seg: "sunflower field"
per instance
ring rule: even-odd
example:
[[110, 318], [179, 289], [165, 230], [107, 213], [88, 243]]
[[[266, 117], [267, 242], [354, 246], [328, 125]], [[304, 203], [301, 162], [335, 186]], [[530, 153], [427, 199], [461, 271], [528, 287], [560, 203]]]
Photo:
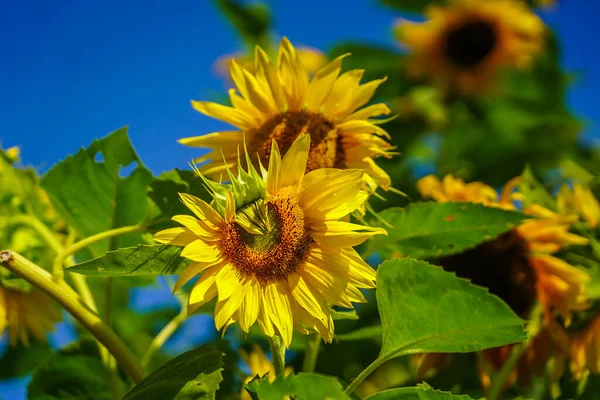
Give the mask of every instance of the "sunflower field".
[[[255, 2], [216, 0], [212, 3], [243, 45], [238, 53], [223, 53], [212, 65], [195, 66], [196, 73], [213, 74], [223, 90], [177, 101], [197, 118], [194, 135], [178, 134], [181, 162], [158, 174], [146, 166], [129, 135], [136, 126], [118, 128], [43, 168], [31, 165], [16, 133], [3, 132], [0, 168], [0, 399], [70, 399], [181, 400], [204, 399], [303, 400], [600, 399], [600, 151], [582, 138], [587, 126], [567, 102], [576, 77], [563, 66], [560, 38], [544, 20], [570, 6], [550, 0], [379, 0], [395, 45], [389, 46], [351, 39], [339, 41], [327, 51], [298, 42], [279, 25], [267, 5]], [[154, 148], [172, 156], [167, 138], [152, 137]], [[1, 382], [21, 382], [17, 395]], [[203, 129], [210, 119], [220, 121], [219, 130]], [[140, 302], [161, 304], [144, 309]]]

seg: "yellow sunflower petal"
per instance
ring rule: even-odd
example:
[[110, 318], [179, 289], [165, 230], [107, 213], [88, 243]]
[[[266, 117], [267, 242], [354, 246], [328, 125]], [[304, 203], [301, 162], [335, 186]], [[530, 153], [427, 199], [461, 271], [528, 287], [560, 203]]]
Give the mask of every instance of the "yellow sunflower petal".
[[292, 190], [296, 189], [301, 184], [306, 168], [310, 146], [310, 135], [306, 134], [301, 134], [294, 142], [286, 153], [281, 162], [281, 171], [284, 172], [281, 177], [281, 189], [288, 188]]
[[251, 116], [240, 110], [233, 108], [210, 102], [191, 101], [193, 108], [206, 115], [233, 125], [243, 130], [251, 129], [254, 125], [254, 122]]
[[312, 232], [312, 238], [319, 244], [325, 247], [344, 248], [356, 246], [362, 243], [371, 237], [377, 234], [387, 234], [386, 230], [382, 228], [372, 227], [368, 227], [361, 225], [340, 221], [326, 221], [311, 226]]
[[[173, 289], [173, 293], [177, 292], [188, 282], [193, 278], [198, 275], [203, 271], [207, 270], [212, 267], [216, 267], [212, 270], [215, 272], [222, 262], [222, 259], [218, 259], [217, 261], [205, 263], [201, 262], [195, 262], [189, 265], [179, 276], [175, 284]], [[207, 276], [212, 274], [207, 271], [203, 276]]]
[[216, 226], [221, 227], [223, 223], [223, 219], [209, 204], [195, 196], [185, 193], [178, 193], [181, 199], [185, 206], [193, 212], [196, 216], [202, 220], [206, 220]]
[[168, 244], [178, 246], [185, 246], [193, 241], [198, 239], [197, 235], [196, 235], [188, 229], [180, 227], [176, 227], [163, 230], [156, 233], [153, 238], [156, 241], [163, 244]]
[[181, 252], [181, 256], [197, 262], [214, 262], [218, 260], [221, 256], [221, 251], [216, 245], [212, 245], [208, 244], [202, 239], [197, 239], [184, 247], [183, 251]]

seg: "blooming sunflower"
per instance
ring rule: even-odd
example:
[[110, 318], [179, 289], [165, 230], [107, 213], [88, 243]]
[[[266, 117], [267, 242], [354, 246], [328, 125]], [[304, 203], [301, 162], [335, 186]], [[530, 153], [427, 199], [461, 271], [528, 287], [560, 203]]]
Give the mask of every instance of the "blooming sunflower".
[[[490, 291], [503, 299], [519, 315], [527, 317], [536, 299], [542, 304], [546, 320], [550, 321], [555, 314], [559, 314], [567, 326], [570, 323], [572, 312], [587, 309], [588, 299], [585, 291], [588, 275], [561, 259], [552, 255], [566, 246], [588, 244], [587, 239], [569, 232], [570, 227], [577, 220], [572, 216], [562, 216], [540, 206], [532, 205], [522, 211], [535, 218], [524, 220], [517, 228], [461, 254], [442, 258], [440, 262], [442, 266], [472, 280], [476, 284], [488, 287]], [[513, 190], [519, 181], [514, 179], [506, 185], [499, 197], [493, 188], [480, 182], [467, 183], [450, 175], [440, 180], [434, 176], [430, 175], [418, 181], [418, 188], [422, 195], [440, 202], [455, 201], [464, 201], [511, 210], [515, 210]], [[481, 269], [482, 264], [486, 266], [485, 270]]]
[[[570, 324], [573, 312], [586, 309], [589, 305], [586, 287], [589, 275], [553, 255], [566, 246], [587, 244], [588, 240], [569, 232], [571, 225], [576, 221], [576, 217], [559, 215], [543, 207], [532, 205], [521, 211], [535, 218], [525, 220], [516, 228], [496, 238], [459, 254], [438, 259], [438, 264], [461, 277], [468, 278], [475, 284], [489, 288], [490, 292], [501, 298], [518, 314], [524, 318], [529, 318], [536, 302], [540, 303], [544, 317], [545, 330], [535, 338], [513, 373], [511, 383], [518, 379], [526, 383], [531, 372], [541, 373], [550, 358], [563, 358], [567, 351], [568, 341], [566, 334], [557, 320], [558, 316], [566, 327]], [[418, 188], [423, 196], [440, 202], [463, 201], [511, 210], [517, 210], [513, 200], [522, 198], [521, 194], [512, 192], [519, 182], [519, 178], [512, 179], [504, 188], [500, 195], [491, 187], [480, 182], [467, 183], [450, 175], [441, 180], [431, 174], [418, 182]], [[510, 354], [512, 345], [484, 351], [485, 360], [495, 369], [500, 369]], [[483, 386], [487, 389], [490, 379], [485, 369], [480, 365], [480, 373]], [[433, 358], [424, 360], [424, 365], [431, 367], [435, 362]], [[558, 376], [559, 372], [553, 371], [551, 376]], [[426, 359], [438, 355], [425, 355]]]
[[46, 340], [46, 332], [54, 331], [54, 324], [62, 319], [59, 311], [49, 299], [46, 295], [34, 289], [27, 293], [2, 287], [0, 287], [0, 334], [8, 330], [9, 341], [12, 346], [16, 346], [20, 341], [24, 346], [29, 346], [29, 332], [38, 340]]
[[376, 89], [385, 79], [376, 80], [360, 85], [364, 70], [351, 70], [340, 75], [342, 61], [347, 55], [340, 56], [310, 77], [300, 56], [287, 38], [283, 38], [279, 48], [277, 63], [272, 63], [262, 48], [256, 47], [254, 70], [248, 70], [233, 60], [231, 64], [231, 77], [237, 88], [228, 90], [232, 107], [209, 102], [192, 101], [193, 107], [199, 112], [233, 125], [237, 129], [212, 133], [201, 136], [181, 139], [180, 143], [190, 146], [212, 148], [208, 154], [194, 161], [199, 162], [225, 159], [225, 164], [210, 162], [201, 167], [202, 173], [216, 177], [236, 164], [238, 148], [246, 141], [250, 154], [258, 154], [262, 164], [268, 164], [271, 148], [271, 140], [276, 140], [283, 153], [287, 151], [301, 132], [310, 134], [311, 146], [306, 167], [307, 172], [320, 168], [344, 168], [361, 169], [365, 171], [366, 184], [373, 190], [379, 185], [386, 190], [390, 185], [390, 178], [373, 160], [379, 156], [390, 157], [391, 145], [383, 139], [389, 137], [388, 133], [377, 125], [383, 121], [371, 118], [387, 114], [391, 111], [385, 104], [377, 104], [359, 109], [369, 101]]
[[600, 215], [600, 205], [590, 190], [590, 189], [578, 183], [574, 183], [572, 188], [568, 185], [564, 185], [561, 187], [557, 196], [557, 209], [560, 214], [574, 214], [580, 216], [586, 221], [590, 228], [594, 229], [598, 226], [598, 222]]
[[180, 255], [194, 261], [178, 278], [175, 291], [196, 275], [202, 274], [190, 292], [189, 313], [216, 297], [215, 322], [217, 330], [237, 322], [246, 333], [256, 321], [266, 336], [279, 334], [289, 347], [293, 328], [306, 334], [311, 330], [317, 331], [329, 343], [333, 338], [333, 323], [329, 305], [353, 308], [352, 303], [366, 301], [358, 288], [374, 288], [375, 273], [352, 248], [375, 234], [386, 234], [384, 229], [366, 227], [340, 220], [363, 204], [367, 196], [361, 189], [363, 170], [317, 169], [305, 175], [310, 148], [310, 136], [301, 133], [282, 159], [276, 141], [272, 141], [268, 171], [261, 167], [262, 176], [258, 175], [246, 153], [247, 173], [238, 160], [238, 177], [229, 172], [231, 184], [225, 185], [204, 180], [214, 199], [214, 208], [192, 195], [180, 193], [182, 201], [196, 216], [179, 215], [172, 218], [184, 226], [160, 231], [155, 236], [155, 241], [185, 247]]
[[[243, 384], [247, 384], [257, 375], [261, 377], [267, 375], [268, 380], [271, 384], [275, 380], [276, 374], [274, 365], [267, 357], [265, 353], [259, 345], [253, 345], [251, 352], [247, 352], [243, 349], [239, 350], [240, 356], [250, 371], [250, 374], [244, 379]], [[242, 400], [251, 400], [250, 396], [245, 389], [242, 389], [241, 396]], [[284, 372], [284, 377], [293, 374], [293, 367], [286, 366]]]
[[452, 0], [446, 7], [436, 6], [430, 7], [427, 12], [428, 20], [423, 23], [418, 23], [402, 20], [395, 25], [395, 32], [398, 40], [408, 47], [413, 53], [409, 65], [409, 72], [417, 76], [424, 75], [433, 79], [446, 90], [469, 94], [481, 92], [496, 75], [500, 67], [511, 67], [524, 68], [530, 65], [535, 55], [541, 51], [543, 44], [544, 24], [523, 2], [516, 0]]

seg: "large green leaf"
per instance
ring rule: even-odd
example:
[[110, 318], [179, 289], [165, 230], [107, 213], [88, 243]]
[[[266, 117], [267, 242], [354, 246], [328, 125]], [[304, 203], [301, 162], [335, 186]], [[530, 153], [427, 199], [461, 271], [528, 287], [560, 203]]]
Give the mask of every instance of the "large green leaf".
[[253, 400], [280, 400], [288, 397], [299, 400], [350, 400], [350, 397], [344, 393], [340, 384], [336, 378], [324, 375], [309, 373], [302, 373], [283, 378], [279, 377], [270, 384], [267, 378], [256, 378], [245, 386]]
[[27, 375], [44, 360], [50, 357], [54, 352], [46, 342], [32, 340], [28, 347], [19, 343], [15, 346], [9, 346], [6, 350], [0, 357], [0, 380]]
[[454, 395], [449, 392], [445, 392], [429, 388], [415, 387], [407, 387], [405, 388], [400, 388], [388, 390], [369, 396], [364, 400], [471, 400], [471, 397], [464, 395]]
[[178, 274], [189, 265], [190, 261], [179, 256], [182, 250], [181, 247], [158, 244], [156, 245], [140, 245], [124, 248], [109, 252], [104, 255], [68, 268], [68, 272], [75, 272], [84, 275], [103, 278], [127, 276], [143, 276]]
[[441, 352], [471, 352], [527, 340], [522, 320], [500, 299], [483, 288], [475, 286], [468, 281], [422, 261], [410, 259], [393, 259], [380, 264], [377, 273], [377, 302], [382, 322], [383, 345], [379, 359], [388, 359], [405, 354]]
[[[71, 227], [75, 228], [80, 237], [85, 237], [114, 228], [133, 225], [143, 222], [147, 215], [147, 186], [153, 177], [142, 163], [129, 140], [126, 128], [121, 128], [102, 139], [94, 141], [87, 149], [82, 149], [73, 156], [68, 157], [56, 165], [45, 174], [41, 183], [48, 194], [53, 205]], [[90, 245], [93, 255], [100, 255], [111, 249], [133, 245], [141, 242], [140, 234], [127, 234]], [[136, 166], [128, 176], [122, 177], [121, 167], [131, 168], [132, 164]]]
[[437, 257], [455, 254], [484, 242], [492, 239], [514, 228], [525, 216], [521, 213], [488, 207], [478, 204], [459, 202], [438, 203], [434, 202], [413, 203], [404, 208], [390, 208], [383, 211], [378, 215], [393, 227], [385, 226], [388, 232], [387, 236], [380, 235], [371, 239], [368, 246], [367, 253], [379, 252], [385, 257], [391, 254], [416, 257]]
[[170, 171], [162, 173], [159, 177], [154, 178], [148, 189], [148, 197], [150, 201], [148, 214], [150, 219], [151, 229], [155, 231], [166, 228], [180, 225], [170, 220], [175, 215], [182, 214], [189, 215], [192, 214], [182, 202], [178, 193], [188, 193], [200, 198], [208, 202], [212, 200], [211, 196], [206, 189], [202, 179], [192, 171], [180, 170], [175, 169]]
[[171, 360], [148, 376], [128, 393], [123, 400], [162, 400], [166, 399], [187, 400], [203, 400], [214, 399], [222, 378], [223, 353], [211, 345], [205, 345], [184, 353]]
[[34, 371], [28, 387], [27, 400], [75, 399], [82, 400], [109, 400], [114, 398], [109, 385], [109, 378], [107, 370], [100, 360], [97, 343], [89, 339], [85, 339], [69, 346], [40, 364]]

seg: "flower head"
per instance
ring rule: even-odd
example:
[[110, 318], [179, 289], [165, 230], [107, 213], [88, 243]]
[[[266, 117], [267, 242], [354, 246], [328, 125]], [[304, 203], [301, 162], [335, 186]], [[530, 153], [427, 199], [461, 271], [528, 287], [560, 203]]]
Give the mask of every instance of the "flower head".
[[[554, 255], [566, 246], [587, 244], [589, 240], [568, 231], [577, 218], [559, 215], [547, 209], [533, 204], [522, 211], [534, 218], [524, 220], [517, 228], [463, 253], [443, 258], [440, 262], [444, 268], [454, 271], [459, 275], [469, 278], [475, 283], [485, 286], [508, 303], [520, 315], [527, 317], [535, 300], [542, 304], [546, 320], [549, 324], [555, 315], [560, 315], [567, 326], [570, 322], [572, 313], [589, 307], [585, 288], [590, 276]], [[515, 179], [508, 183], [500, 195], [491, 187], [480, 182], [468, 183], [448, 175], [442, 181], [431, 175], [419, 180], [418, 187], [422, 194], [439, 202], [454, 201], [464, 201], [511, 210], [518, 209], [512, 200], [519, 195], [512, 192], [519, 180]], [[486, 266], [485, 270], [480, 269], [482, 265]]]
[[596, 374], [600, 374], [600, 315], [596, 315], [596, 317], [589, 323], [587, 327], [572, 338], [570, 345], [570, 368], [575, 379], [582, 379], [589, 374], [590, 371]]
[[409, 71], [415, 75], [427, 75], [445, 89], [468, 94], [481, 92], [495, 76], [500, 68], [505, 67], [525, 68], [530, 65], [535, 55], [541, 51], [543, 43], [544, 26], [542, 21], [530, 10], [524, 2], [512, 0], [453, 0], [446, 6], [432, 6], [427, 11], [428, 20], [423, 23], [400, 21], [395, 28], [397, 38], [412, 51], [412, 58], [409, 65]]
[[216, 296], [215, 323], [219, 330], [237, 322], [246, 333], [256, 321], [267, 336], [279, 334], [289, 347], [293, 329], [306, 333], [315, 330], [327, 341], [332, 341], [333, 323], [329, 305], [353, 308], [352, 302], [365, 302], [358, 288], [374, 288], [375, 273], [352, 248], [375, 234], [384, 234], [385, 230], [339, 221], [363, 204], [368, 194], [361, 190], [363, 170], [317, 169], [305, 175], [310, 148], [310, 136], [301, 134], [282, 159], [276, 141], [272, 142], [268, 170], [262, 167], [260, 176], [246, 155], [247, 171], [242, 170], [238, 159], [238, 176], [230, 174], [231, 184], [218, 184], [204, 179], [214, 199], [212, 206], [190, 194], [180, 194], [182, 201], [197, 216], [179, 215], [172, 218], [184, 227], [163, 230], [154, 236], [158, 242], [185, 247], [180, 255], [194, 261], [178, 278], [176, 290], [198, 274], [200, 278], [192, 288], [189, 300], [190, 313]]
[[[384, 140], [389, 137], [388, 133], [377, 125], [383, 120], [371, 119], [391, 112], [385, 104], [376, 104], [360, 109], [373, 95], [376, 89], [385, 79], [376, 80], [360, 85], [363, 70], [351, 70], [340, 75], [342, 61], [347, 55], [340, 56], [310, 77], [300, 55], [287, 39], [283, 37], [279, 49], [277, 62], [273, 63], [261, 48], [256, 48], [254, 69], [248, 69], [238, 64], [234, 59], [231, 63], [231, 77], [237, 88], [229, 91], [232, 107], [209, 102], [191, 101], [197, 111], [233, 125], [235, 129], [179, 140], [184, 145], [213, 149], [195, 162], [212, 161], [201, 167], [202, 173], [218, 178], [226, 169], [235, 167], [238, 149], [245, 140], [250, 154], [258, 154], [261, 162], [267, 166], [271, 152], [271, 141], [275, 139], [282, 152], [286, 152], [297, 138], [303, 133], [308, 133], [312, 141], [306, 165], [306, 172], [321, 168], [351, 168], [365, 170], [365, 184], [374, 190], [378, 185], [386, 189], [390, 186], [390, 177], [373, 162], [379, 156], [390, 157], [391, 145]], [[223, 157], [226, 163], [219, 164]]]

